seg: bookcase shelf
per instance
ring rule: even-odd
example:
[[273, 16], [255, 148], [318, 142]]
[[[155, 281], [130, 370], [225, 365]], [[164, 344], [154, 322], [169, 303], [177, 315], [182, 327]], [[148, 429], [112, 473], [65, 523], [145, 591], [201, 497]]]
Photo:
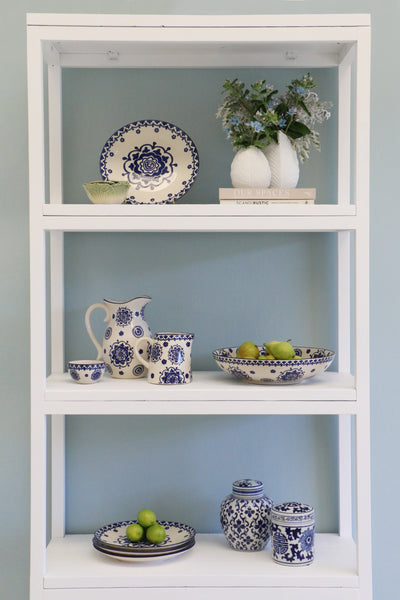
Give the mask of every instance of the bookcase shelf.
[[[31, 299], [31, 573], [30, 600], [126, 600], [136, 594], [142, 599], [201, 600], [204, 596], [216, 600], [238, 600], [249, 594], [255, 600], [372, 600], [371, 567], [369, 431], [369, 341], [368, 214], [370, 27], [370, 15], [142, 15], [28, 14], [27, 21], [30, 197]], [[63, 242], [65, 232], [247, 232], [333, 232], [337, 239], [337, 369], [294, 386], [262, 386], [243, 384], [218, 371], [195, 371], [192, 384], [179, 386], [152, 386], [144, 380], [114, 380], [108, 377], [93, 386], [76, 385], [65, 372]], [[338, 415], [338, 533], [317, 533], [315, 562], [309, 566], [295, 569], [274, 564], [269, 549], [258, 553], [238, 553], [229, 549], [222, 534], [198, 532], [195, 547], [183, 555], [168, 561], [143, 565], [119, 563], [93, 550], [90, 534], [69, 534], [66, 529], [65, 417], [73, 415]], [[337, 193], [334, 205], [317, 194], [315, 205], [250, 205], [218, 204], [218, 189], [201, 203], [146, 206], [79, 204], [76, 198], [64, 198], [62, 83], [63, 68], [189, 69], [274, 67], [336, 68], [338, 88], [337, 169]], [[47, 470], [50, 453], [51, 479]], [[48, 151], [44, 133], [49, 132]], [[51, 374], [46, 376], [49, 361]]]

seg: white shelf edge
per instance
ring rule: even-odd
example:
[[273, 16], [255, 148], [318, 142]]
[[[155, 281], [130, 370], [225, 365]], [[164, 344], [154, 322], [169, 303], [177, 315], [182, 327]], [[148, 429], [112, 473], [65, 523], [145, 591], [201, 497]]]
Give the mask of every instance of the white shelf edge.
[[353, 375], [342, 373], [326, 372], [319, 376], [305, 381], [298, 385], [272, 386], [255, 385], [239, 382], [218, 371], [194, 372], [192, 383], [178, 386], [166, 386], [149, 384], [146, 379], [122, 380], [106, 377], [100, 382], [90, 385], [77, 384], [66, 374], [48, 376], [42, 409], [45, 414], [151, 414], [155, 415], [196, 414], [356, 414], [358, 409], [356, 392]]
[[70, 588], [118, 588], [221, 587], [247, 587], [252, 588], [263, 587], [358, 588], [359, 582], [356, 567], [356, 548], [352, 539], [340, 537], [336, 534], [315, 534], [315, 560], [310, 566], [293, 568], [275, 564], [272, 559], [270, 544], [263, 551], [251, 553], [236, 552], [228, 546], [223, 534], [197, 534], [194, 548], [180, 556], [163, 561], [158, 561], [146, 564], [121, 562], [101, 554], [92, 547], [92, 534], [82, 534], [53, 539], [47, 549], [47, 571], [44, 578], [45, 589]]
[[296, 216], [306, 217], [315, 216], [324, 216], [347, 217], [356, 215], [356, 208], [354, 204], [343, 205], [333, 204], [291, 204], [245, 205], [210, 203], [198, 204], [174, 204], [154, 205], [102, 204], [77, 203], [73, 204], [50, 203], [42, 205], [42, 216], [70, 217], [89, 216], [105, 217], [118, 216], [130, 217], [159, 216], [173, 218], [185, 216], [221, 216], [225, 217], [230, 215], [241, 216], [285, 216], [289, 217]]
[[369, 27], [372, 19], [368, 13], [321, 14], [267, 15], [263, 14], [255, 15], [180, 15], [140, 14], [136, 15], [128, 14], [93, 14], [85, 13], [81, 14], [59, 13], [29, 13], [27, 15], [27, 26], [89, 26], [93, 27], [102, 26], [112, 27], [117, 26], [126, 27], [137, 26], [146, 27], [179, 26], [224, 27], [228, 21], [231, 26], [242, 27], [285, 27], [289, 26], [298, 27], [322, 26], [335, 27]]
[[359, 224], [354, 205], [343, 206], [333, 205], [323, 205], [267, 206], [221, 206], [216, 204], [202, 205], [181, 205], [137, 206], [121, 205], [115, 206], [67, 205], [43, 205], [43, 213], [41, 221], [42, 230], [57, 231], [147, 231], [152, 232], [185, 231], [189, 232], [236, 231], [260, 232], [265, 231], [334, 231], [355, 230]]

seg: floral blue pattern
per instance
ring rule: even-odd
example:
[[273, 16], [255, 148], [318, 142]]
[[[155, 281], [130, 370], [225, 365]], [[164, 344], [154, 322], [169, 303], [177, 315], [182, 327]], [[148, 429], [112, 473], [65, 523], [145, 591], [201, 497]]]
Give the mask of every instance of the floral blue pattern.
[[173, 363], [178, 365], [182, 363], [185, 357], [184, 351], [180, 345], [172, 345], [168, 351], [168, 359]]
[[268, 497], [264, 495], [262, 482], [251, 479], [245, 479], [234, 482], [232, 486], [232, 493], [223, 500], [220, 507], [220, 523], [228, 543], [233, 549], [243, 551], [258, 551], [263, 549], [269, 541], [270, 535], [270, 517], [272, 502]]
[[185, 382], [185, 378], [184, 373], [179, 369], [174, 367], [170, 367], [163, 370], [160, 374], [159, 381], [164, 384], [179, 384]]
[[294, 502], [288, 502], [273, 507], [271, 514], [272, 554], [273, 560], [279, 564], [292, 565], [303, 565], [310, 564], [314, 558], [314, 531], [315, 521], [313, 508], [305, 504]]
[[114, 342], [111, 346], [109, 352], [109, 356], [111, 364], [120, 367], [124, 367], [128, 366], [131, 362], [133, 358], [133, 348], [129, 343], [124, 341]]
[[154, 362], [154, 363], [159, 361], [162, 355], [162, 348], [160, 344], [156, 342], [152, 345], [151, 354], [151, 361]]
[[196, 180], [199, 168], [199, 156], [195, 145], [189, 136], [182, 130], [174, 124], [157, 120], [142, 120], [125, 125], [118, 130], [108, 139], [103, 148], [100, 157], [100, 172], [103, 179], [107, 181], [115, 179], [129, 181], [130, 187], [126, 204], [157, 204], [172, 203], [190, 190]]
[[123, 158], [123, 168], [128, 180], [137, 190], [148, 187], [151, 189], [170, 182], [177, 164], [174, 160], [170, 147], [165, 148], [154, 142], [151, 144], [144, 144], [141, 146], [137, 146]]
[[123, 327], [129, 324], [132, 320], [133, 313], [132, 312], [129, 308], [125, 307], [119, 307], [116, 312], [115, 317], [115, 321], [117, 325]]

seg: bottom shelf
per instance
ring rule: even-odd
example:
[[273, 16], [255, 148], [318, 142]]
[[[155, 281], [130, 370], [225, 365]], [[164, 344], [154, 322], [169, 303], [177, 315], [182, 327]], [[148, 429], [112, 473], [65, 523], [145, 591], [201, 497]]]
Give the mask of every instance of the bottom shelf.
[[[145, 588], [151, 588], [160, 594], [160, 588], [190, 588], [194, 591], [198, 588], [231, 588], [265, 588], [275, 588], [284, 588], [290, 592], [284, 598], [303, 598], [290, 593], [291, 588], [325, 588], [347, 588], [348, 592], [341, 595], [323, 595], [327, 599], [339, 597], [348, 598], [358, 598], [358, 578], [356, 564], [356, 546], [352, 539], [341, 537], [335, 534], [317, 534], [315, 542], [315, 559], [312, 565], [300, 567], [288, 567], [275, 564], [272, 559], [270, 545], [264, 551], [252, 553], [237, 552], [229, 548], [222, 534], [197, 534], [194, 548], [179, 556], [167, 560], [145, 563], [126, 563], [108, 557], [96, 551], [92, 546], [91, 535], [70, 535], [52, 540], [47, 549], [47, 571], [43, 581], [45, 590], [77, 589], [102, 588], [142, 588], [140, 592], [141, 598], [154, 597], [143, 593]], [[64, 598], [68, 595], [54, 594], [54, 598]], [[189, 597], [176, 593], [174, 597]], [[122, 595], [111, 596], [115, 598], [126, 597]], [[278, 592], [273, 598], [282, 597]], [[107, 597], [99, 593], [96, 597]], [[197, 598], [196, 592], [190, 597]]]

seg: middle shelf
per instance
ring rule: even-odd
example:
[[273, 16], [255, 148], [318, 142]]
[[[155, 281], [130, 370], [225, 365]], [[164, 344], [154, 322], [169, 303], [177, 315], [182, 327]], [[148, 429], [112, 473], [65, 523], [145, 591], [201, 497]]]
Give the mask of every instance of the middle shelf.
[[97, 383], [90, 385], [81, 385], [72, 381], [68, 374], [48, 376], [42, 408], [44, 414], [213, 414], [357, 414], [358, 408], [354, 377], [346, 373], [326, 372], [319, 376], [295, 385], [256, 385], [243, 383], [216, 371], [198, 371], [193, 373], [193, 380], [190, 384], [163, 386], [149, 384], [146, 379], [115, 379], [108, 377]]

